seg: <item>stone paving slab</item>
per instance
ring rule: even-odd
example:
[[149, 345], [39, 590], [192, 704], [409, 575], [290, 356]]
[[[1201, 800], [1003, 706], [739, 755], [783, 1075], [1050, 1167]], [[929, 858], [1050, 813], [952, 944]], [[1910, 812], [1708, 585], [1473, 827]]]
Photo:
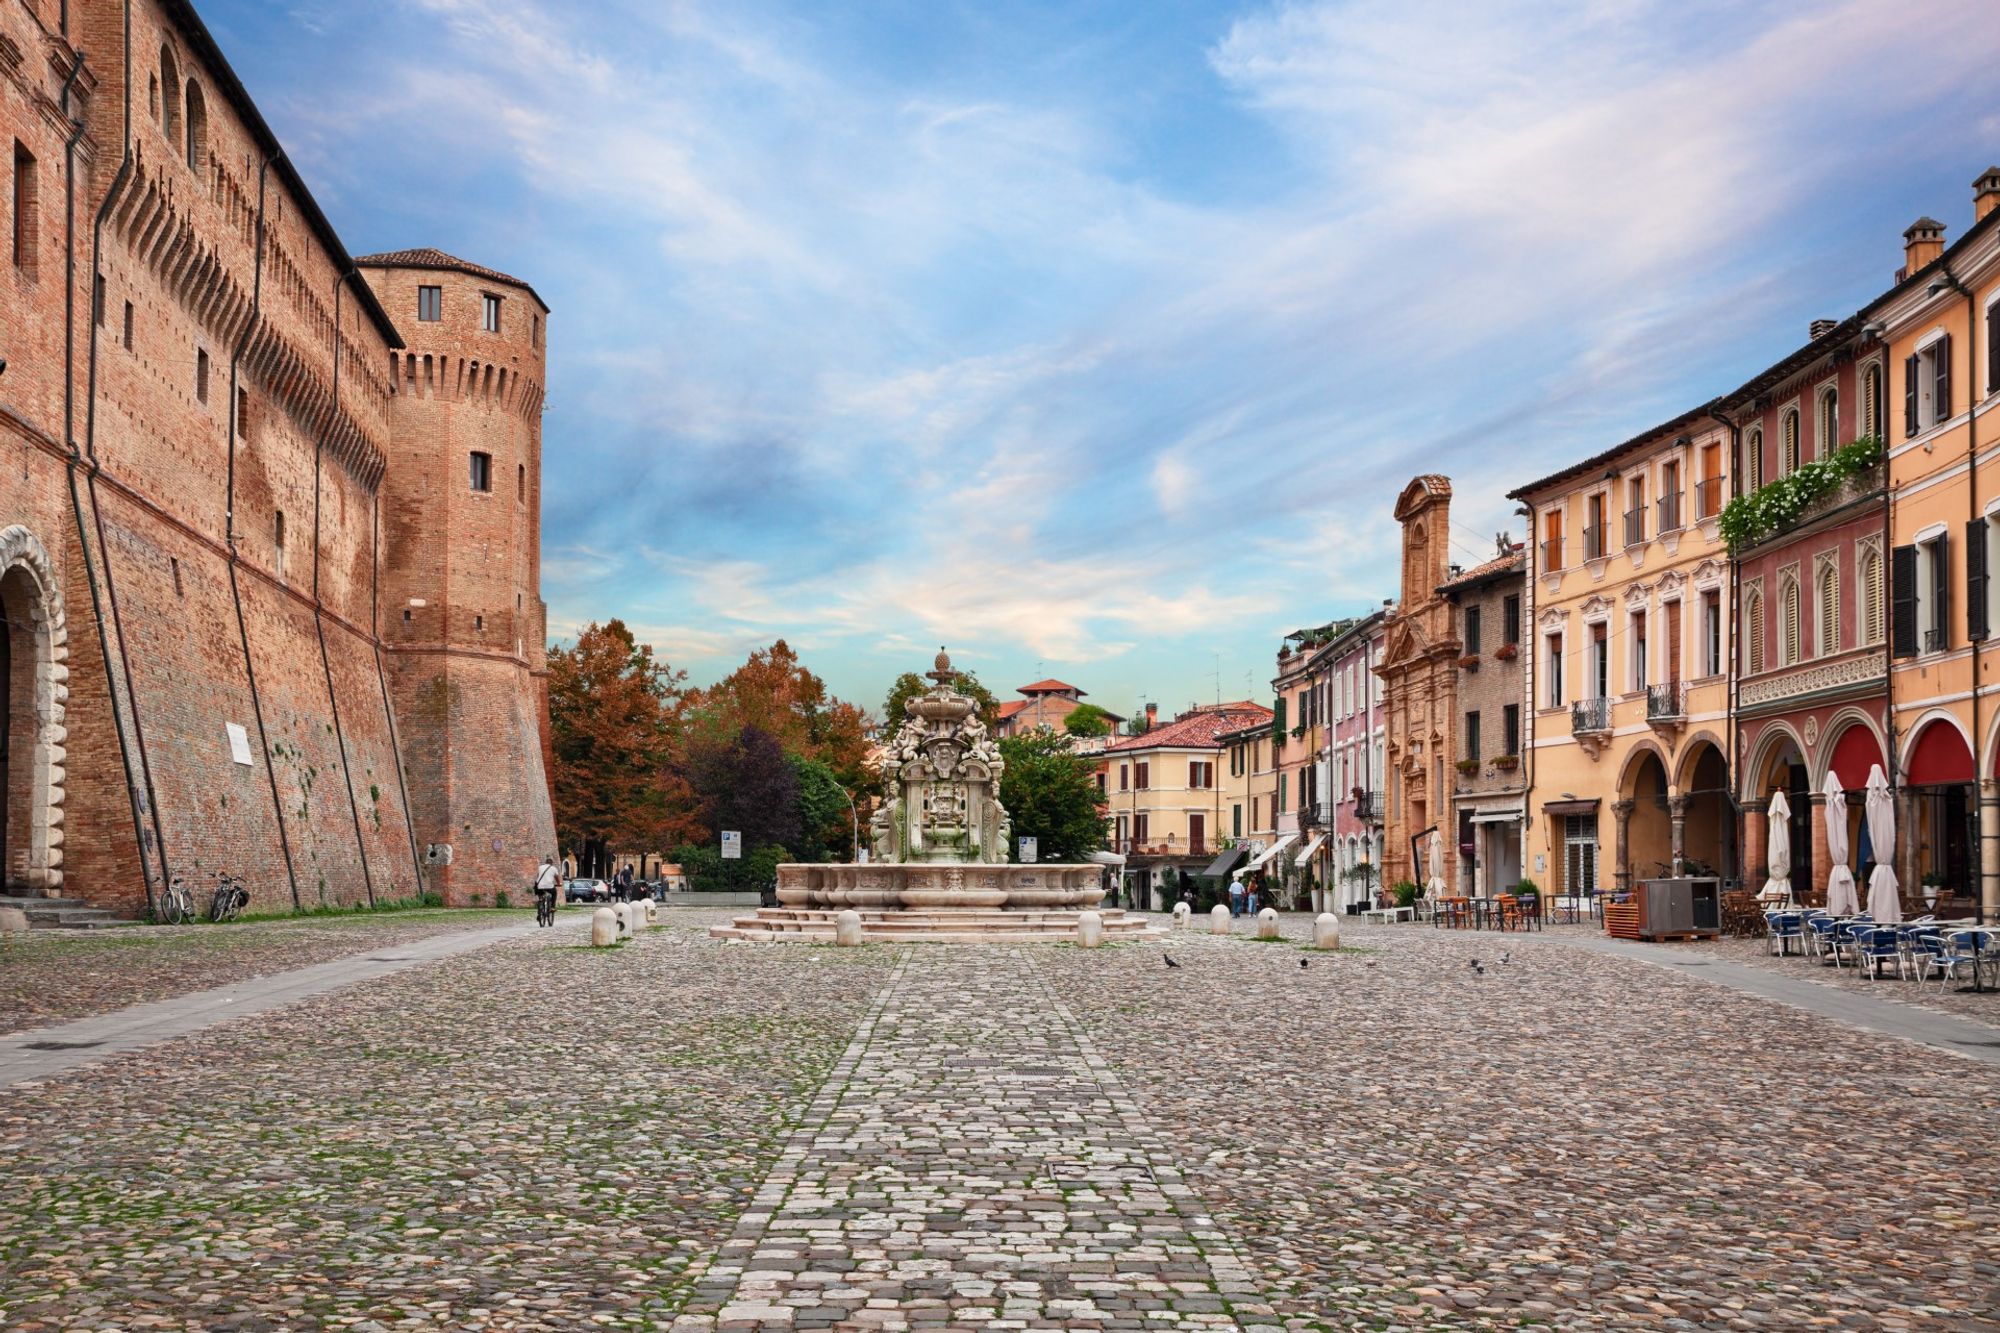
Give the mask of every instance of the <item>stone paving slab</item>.
[[704, 1274], [677, 1329], [1165, 1328], [1240, 1329], [1240, 1318], [1268, 1312], [1246, 1268], [1150, 1130], [1117, 1075], [1040, 975], [1031, 946], [930, 946], [907, 950], [882, 1000], [836, 1065], [732, 1236]]

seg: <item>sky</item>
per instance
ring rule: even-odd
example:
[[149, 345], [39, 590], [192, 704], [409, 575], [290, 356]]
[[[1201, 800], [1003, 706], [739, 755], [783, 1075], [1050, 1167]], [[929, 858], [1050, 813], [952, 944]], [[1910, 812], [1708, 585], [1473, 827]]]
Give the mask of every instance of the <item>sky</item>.
[[843, 696], [877, 708], [897, 672], [925, 668], [940, 643], [999, 693], [1053, 674], [1116, 712], [1266, 695], [1282, 635], [1376, 606], [1397, 587], [1394, 497], [1415, 472], [1453, 477], [1453, 551], [1469, 566], [1522, 525], [1505, 493], [1730, 389], [1889, 285], [1908, 223], [1929, 213], [1959, 235], [1971, 221], [1971, 179], [2000, 157], [2000, 31], [1987, 0], [1264, 0], [1253, 3], [830, 0], [205, 0], [203, 15], [353, 254], [431, 244], [530, 281], [550, 306], [542, 571], [553, 637], [617, 615], [700, 685], [782, 636]]

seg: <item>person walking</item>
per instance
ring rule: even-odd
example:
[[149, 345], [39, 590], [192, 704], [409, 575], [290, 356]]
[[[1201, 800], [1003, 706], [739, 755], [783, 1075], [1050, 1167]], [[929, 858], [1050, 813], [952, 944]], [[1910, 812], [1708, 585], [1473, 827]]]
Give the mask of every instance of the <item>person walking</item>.
[[1242, 916], [1246, 892], [1243, 878], [1239, 875], [1231, 878], [1228, 890], [1230, 913], [1232, 918]]
[[633, 895], [633, 873], [630, 865], [626, 865], [619, 873], [618, 882], [618, 900], [622, 902], [631, 902]]
[[1253, 917], [1257, 914], [1259, 907], [1259, 898], [1260, 880], [1252, 878], [1246, 886], [1245, 899], [1246, 914]]

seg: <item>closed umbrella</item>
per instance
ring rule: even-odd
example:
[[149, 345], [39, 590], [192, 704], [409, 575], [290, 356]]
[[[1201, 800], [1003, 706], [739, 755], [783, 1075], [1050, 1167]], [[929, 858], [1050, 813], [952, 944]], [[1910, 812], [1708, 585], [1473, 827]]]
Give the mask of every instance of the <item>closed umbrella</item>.
[[1828, 879], [1826, 903], [1828, 912], [1838, 916], [1851, 916], [1859, 912], [1859, 904], [1852, 872], [1848, 863], [1848, 837], [1846, 796], [1837, 773], [1829, 768], [1823, 793], [1827, 846], [1833, 865]]
[[1768, 854], [1767, 865], [1769, 876], [1758, 897], [1766, 901], [1794, 905], [1790, 878], [1791, 856], [1789, 829], [1790, 810], [1786, 794], [1781, 789], [1772, 797], [1768, 812]]
[[1428, 852], [1428, 868], [1427, 895], [1434, 900], [1441, 896], [1445, 887], [1442, 875], [1443, 864], [1442, 841], [1442, 832], [1434, 829]]
[[1899, 883], [1891, 864], [1894, 858], [1895, 816], [1893, 798], [1880, 764], [1871, 767], [1866, 789], [1864, 812], [1873, 854], [1877, 863], [1870, 877], [1868, 906], [1870, 915], [1878, 922], [1894, 924], [1902, 920]]

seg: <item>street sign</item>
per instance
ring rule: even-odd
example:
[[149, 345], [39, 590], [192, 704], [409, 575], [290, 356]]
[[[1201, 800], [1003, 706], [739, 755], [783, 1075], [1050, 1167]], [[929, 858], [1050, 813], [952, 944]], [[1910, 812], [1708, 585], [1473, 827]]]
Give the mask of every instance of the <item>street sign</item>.
[[1024, 836], [1019, 839], [1019, 860], [1023, 863], [1036, 863], [1038, 855], [1038, 838]]
[[721, 858], [726, 859], [741, 859], [741, 835], [739, 831], [723, 831], [721, 835]]

